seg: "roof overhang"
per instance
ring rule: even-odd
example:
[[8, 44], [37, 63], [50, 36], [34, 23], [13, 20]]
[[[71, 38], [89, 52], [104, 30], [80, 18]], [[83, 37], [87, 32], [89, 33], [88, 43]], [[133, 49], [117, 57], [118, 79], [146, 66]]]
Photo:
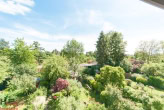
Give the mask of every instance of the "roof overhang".
[[164, 0], [141, 0], [150, 4], [158, 7], [164, 9]]

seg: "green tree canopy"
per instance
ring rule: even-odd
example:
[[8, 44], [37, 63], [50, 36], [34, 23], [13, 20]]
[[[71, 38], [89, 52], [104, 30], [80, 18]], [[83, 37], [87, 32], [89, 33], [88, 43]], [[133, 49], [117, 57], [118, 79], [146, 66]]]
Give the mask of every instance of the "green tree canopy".
[[32, 51], [31, 47], [26, 44], [23, 39], [21, 39], [17, 38], [15, 41], [13, 46], [15, 47], [11, 50], [10, 55], [10, 57], [12, 64], [16, 65], [14, 66], [21, 64], [27, 63], [30, 64], [35, 62], [34, 52]]
[[7, 78], [8, 78], [11, 73], [11, 71], [10, 73], [11, 67], [10, 60], [5, 56], [1, 56], [0, 59], [0, 84], [2, 82]]
[[109, 51], [110, 57], [113, 63], [114, 63], [113, 66], [119, 66], [120, 64], [123, 60], [125, 56], [125, 50], [126, 42], [123, 41], [123, 37], [122, 34], [117, 32], [112, 31], [108, 33], [107, 36], [109, 36]]
[[68, 41], [64, 47], [62, 51], [62, 54], [68, 58], [76, 57], [76, 58], [80, 56], [82, 53], [83, 55], [84, 49], [83, 44], [78, 42], [79, 41], [77, 41], [73, 39], [73, 40]]
[[69, 76], [68, 68], [69, 68], [68, 62], [61, 56], [55, 55], [54, 55], [50, 57], [44, 62], [42, 72], [42, 76], [44, 80], [45, 84], [46, 85], [50, 88], [51, 85], [55, 84], [55, 81], [59, 78], [68, 78]]
[[0, 50], [4, 49], [5, 48], [9, 48], [9, 42], [5, 41], [4, 39], [0, 39]]
[[99, 65], [101, 66], [105, 65], [109, 63], [109, 37], [105, 36], [106, 35], [102, 32], [101, 32], [96, 45], [97, 50], [96, 53], [96, 59]]
[[101, 32], [97, 42], [96, 49], [97, 47], [96, 58], [96, 59], [98, 63], [101, 67], [104, 65], [106, 65], [119, 66], [120, 64], [123, 60], [125, 56], [125, 47], [126, 43], [123, 40], [122, 34], [117, 32], [112, 31], [110, 32], [106, 34], [105, 34], [102, 32]]
[[45, 49], [41, 47], [39, 42], [35, 41], [34, 41], [32, 45], [32, 50], [33, 48], [35, 58], [39, 64], [43, 62], [43, 58], [44, 60], [46, 58], [46, 54]]

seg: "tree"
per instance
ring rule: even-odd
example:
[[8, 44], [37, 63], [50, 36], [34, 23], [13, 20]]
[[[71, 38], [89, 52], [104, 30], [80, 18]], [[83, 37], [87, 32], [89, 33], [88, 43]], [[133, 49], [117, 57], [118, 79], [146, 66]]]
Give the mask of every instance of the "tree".
[[60, 55], [60, 51], [59, 51], [56, 49], [55, 48], [52, 52], [52, 54]]
[[103, 32], [101, 32], [96, 45], [97, 50], [96, 53], [96, 59], [98, 63], [101, 67], [104, 65], [109, 63], [109, 38], [106, 36], [105, 36]]
[[125, 56], [125, 47], [126, 43], [123, 40], [122, 34], [117, 32], [112, 31], [104, 35], [103, 31], [102, 33], [101, 31], [100, 36], [97, 42], [96, 48], [97, 46], [97, 52], [96, 57], [98, 64], [102, 67], [104, 65], [106, 65], [119, 66], [121, 62], [122, 62]]
[[123, 60], [125, 56], [125, 50], [126, 42], [123, 41], [123, 39], [122, 34], [117, 32], [112, 31], [108, 33], [107, 36], [109, 36], [109, 51], [110, 57], [113, 63], [114, 63], [113, 66], [119, 66], [120, 64]]
[[149, 41], [141, 41], [136, 52], [136, 57], [138, 52], [138, 59], [141, 59], [147, 62], [148, 63], [151, 61], [157, 61], [159, 59], [160, 47], [160, 42], [158, 41], [153, 40]]
[[0, 39], [0, 50], [2, 50], [6, 48], [9, 48], [9, 42], [5, 41], [4, 39]]
[[45, 48], [40, 47], [40, 46], [39, 42], [35, 41], [34, 41], [32, 45], [32, 48], [34, 52], [34, 55], [36, 59], [39, 64], [43, 62], [43, 59], [47, 58], [46, 57], [46, 53], [44, 49]]
[[9, 46], [9, 42], [5, 41], [4, 39], [0, 39], [0, 55], [4, 56], [8, 56], [8, 55], [10, 52]]
[[59, 78], [68, 78], [69, 76], [68, 68], [69, 68], [68, 62], [61, 56], [55, 55], [54, 55], [50, 57], [44, 62], [42, 70], [42, 75], [44, 82], [45, 80], [45, 85], [49, 86], [47, 87], [49, 88], [53, 85], [54, 85], [56, 80]]
[[77, 41], [73, 39], [73, 40], [67, 42], [62, 51], [62, 54], [68, 58], [73, 58], [74, 57], [79, 58], [82, 53], [83, 55], [84, 49], [83, 44], [78, 42]]
[[7, 78], [10, 76], [11, 72], [10, 73], [11, 67], [10, 60], [5, 56], [1, 56], [0, 59], [0, 83], [1, 83]]
[[83, 57], [84, 48], [82, 43], [80, 43], [77, 41], [73, 39], [73, 40], [67, 42], [62, 51], [61, 50], [61, 54], [67, 57], [70, 65], [70, 68], [73, 73], [72, 72], [73, 77], [75, 77], [75, 73], [78, 71], [79, 65]]
[[21, 39], [17, 38], [15, 41], [13, 46], [15, 47], [11, 50], [10, 57], [12, 64], [16, 65], [14, 66], [21, 64], [27, 63], [28, 64], [34, 63], [35, 61], [34, 53], [31, 49], [31, 47], [26, 45], [23, 39]]

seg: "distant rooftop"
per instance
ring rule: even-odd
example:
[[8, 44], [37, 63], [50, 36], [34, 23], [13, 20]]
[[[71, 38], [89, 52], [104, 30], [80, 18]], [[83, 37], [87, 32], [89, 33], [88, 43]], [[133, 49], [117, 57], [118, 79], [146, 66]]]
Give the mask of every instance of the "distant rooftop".
[[158, 7], [164, 9], [164, 0], [141, 0], [150, 4]]
[[93, 66], [97, 65], [97, 62], [94, 62], [90, 63], [80, 64], [81, 67], [86, 67]]

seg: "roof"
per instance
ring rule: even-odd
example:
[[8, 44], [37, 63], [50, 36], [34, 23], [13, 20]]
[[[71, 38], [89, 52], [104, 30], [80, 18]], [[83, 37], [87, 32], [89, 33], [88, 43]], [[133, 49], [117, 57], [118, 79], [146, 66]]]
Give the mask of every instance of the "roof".
[[97, 62], [92, 62], [94, 63], [90, 63], [80, 64], [81, 68], [82, 67], [94, 66], [97, 65]]
[[158, 7], [164, 9], [164, 0], [141, 0], [150, 4]]

